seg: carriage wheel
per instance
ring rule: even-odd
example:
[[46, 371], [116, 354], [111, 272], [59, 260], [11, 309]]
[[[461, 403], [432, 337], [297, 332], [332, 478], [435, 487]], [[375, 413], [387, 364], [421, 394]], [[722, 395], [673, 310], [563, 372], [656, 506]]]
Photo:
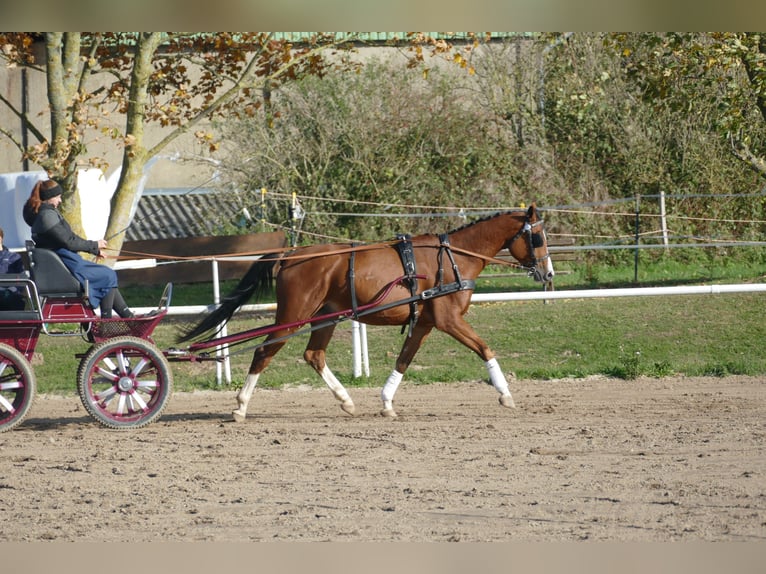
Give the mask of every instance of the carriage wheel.
[[0, 342], [0, 432], [9, 430], [20, 424], [27, 414], [32, 404], [36, 391], [36, 379], [31, 365], [24, 355], [14, 348]]
[[172, 375], [166, 358], [153, 344], [143, 339], [128, 336], [110, 339], [91, 348], [80, 363], [77, 379], [80, 397], [87, 411], [104, 426], [114, 429], [129, 429], [141, 427], [155, 421], [161, 414], [172, 391]]

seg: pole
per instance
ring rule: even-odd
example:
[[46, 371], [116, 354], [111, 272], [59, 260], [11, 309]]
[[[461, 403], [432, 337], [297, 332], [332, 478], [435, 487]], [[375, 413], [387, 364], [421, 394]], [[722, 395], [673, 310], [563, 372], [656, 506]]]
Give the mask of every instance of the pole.
[[361, 351], [363, 372], [366, 377], [370, 377], [369, 359], [368, 348], [367, 333], [366, 324], [362, 323], [360, 325]]
[[358, 378], [362, 376], [361, 355], [361, 348], [360, 325], [357, 321], [352, 321], [352, 358], [353, 374], [354, 378]]
[[634, 265], [634, 283], [638, 283], [638, 268], [639, 256], [640, 248], [639, 250], [640, 232], [640, 202], [641, 196], [640, 194], [636, 196], [635, 225], [635, 242]]
[[[220, 362], [216, 362], [216, 381], [219, 386], [222, 382], [222, 375], [225, 375], [225, 380], [229, 385], [231, 382], [231, 370], [230, 359], [227, 347], [224, 345], [216, 348], [216, 355], [219, 357], [224, 356], [223, 364]], [[213, 297], [215, 306], [220, 304], [220, 293], [219, 274], [218, 261], [214, 258], [212, 261]], [[227, 336], [227, 329], [225, 323], [221, 330], [216, 334], [216, 338]]]
[[661, 221], [661, 225], [663, 240], [663, 244], [667, 249], [668, 245], [668, 233], [666, 215], [665, 195], [664, 190], [660, 189], [660, 205]]
[[260, 207], [261, 213], [261, 226], [262, 232], [265, 232], [266, 216], [266, 210], [265, 199], [267, 191], [264, 186], [261, 190], [261, 203]]

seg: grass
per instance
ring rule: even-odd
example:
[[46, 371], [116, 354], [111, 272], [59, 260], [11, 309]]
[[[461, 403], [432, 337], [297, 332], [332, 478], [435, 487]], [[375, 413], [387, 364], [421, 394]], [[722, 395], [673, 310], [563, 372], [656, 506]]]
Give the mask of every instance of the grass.
[[[709, 295], [562, 300], [546, 304], [537, 300], [473, 305], [465, 317], [496, 352], [502, 368], [520, 378], [541, 380], [602, 375], [634, 380], [640, 376], [660, 377], [675, 374], [693, 376], [739, 374], [760, 376], [766, 374], [766, 324], [763, 320], [766, 304], [763, 294]], [[368, 327], [370, 378], [353, 379], [350, 323], [340, 324], [328, 351], [328, 363], [344, 385], [380, 387], [390, 372], [405, 336], [395, 327]], [[486, 371], [480, 359], [443, 333], [434, 331], [415, 358], [404, 379], [412, 384], [486, 379]], [[41, 336], [35, 366], [40, 392], [74, 393], [78, 362], [73, 353], [86, 351], [89, 345], [78, 338]], [[259, 384], [266, 387], [301, 384], [324, 385], [316, 374], [301, 360], [308, 335], [291, 338], [266, 371]], [[733, 282], [758, 281], [764, 277], [764, 267], [730, 268], [728, 273], [717, 272], [715, 277], [696, 266], [673, 268], [666, 263], [643, 269], [642, 285], [668, 284], [667, 274], [672, 271], [677, 283]], [[212, 389], [216, 387], [214, 363], [172, 362], [176, 390]], [[511, 277], [480, 278], [476, 291], [538, 289], [529, 278]], [[193, 318], [168, 317], [154, 333], [158, 348], [166, 349], [176, 345], [175, 337]], [[210, 303], [210, 286], [176, 286], [173, 303], [177, 305]], [[602, 268], [591, 269], [588, 275], [599, 274], [598, 287], [631, 285], [633, 269]], [[251, 342], [235, 349], [232, 359], [233, 385], [242, 383], [252, 355]], [[163, 286], [126, 289], [126, 298], [136, 306], [151, 305], [158, 299]], [[239, 315], [228, 325], [230, 333], [273, 322], [270, 316]], [[557, 290], [595, 287], [583, 273], [576, 271], [557, 279]], [[223, 293], [233, 285], [222, 286]]]

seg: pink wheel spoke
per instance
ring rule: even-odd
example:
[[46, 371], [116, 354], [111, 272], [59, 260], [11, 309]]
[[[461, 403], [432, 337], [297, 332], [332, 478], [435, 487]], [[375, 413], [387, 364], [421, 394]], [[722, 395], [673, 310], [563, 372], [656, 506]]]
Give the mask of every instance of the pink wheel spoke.
[[116, 409], [116, 413], [120, 415], [127, 414], [126, 406], [127, 398], [127, 394], [120, 394], [119, 397], [118, 404]]
[[128, 373], [127, 368], [128, 363], [121, 348], [116, 351], [116, 358], [118, 365], [118, 369], [119, 373], [123, 376]]
[[13, 381], [2, 383], [0, 383], [0, 391], [3, 391], [19, 389], [23, 387], [23, 382], [16, 380], [18, 381]]
[[137, 377], [142, 371], [149, 363], [149, 362], [146, 358], [142, 358], [135, 367], [130, 370], [131, 374], [133, 377]]
[[118, 380], [119, 376], [115, 374], [112, 370], [108, 370], [101, 367], [98, 367], [97, 372], [102, 376], [110, 381], [114, 382]]
[[113, 361], [107, 356], [103, 356], [102, 360], [107, 367], [107, 369], [111, 372], [116, 371], [117, 367]]
[[10, 413], [15, 413], [15, 409], [11, 403], [4, 397], [0, 394], [0, 411], [4, 410]]
[[159, 386], [159, 382], [155, 379], [151, 380], [137, 381], [137, 389], [155, 389]]
[[115, 396], [118, 390], [114, 387], [111, 387], [99, 393], [94, 394], [94, 398], [96, 403], [105, 403]]
[[134, 392], [135, 393], [130, 393], [130, 399], [137, 404], [139, 409], [144, 412], [148, 410], [148, 407], [146, 403], [143, 399], [138, 393]]

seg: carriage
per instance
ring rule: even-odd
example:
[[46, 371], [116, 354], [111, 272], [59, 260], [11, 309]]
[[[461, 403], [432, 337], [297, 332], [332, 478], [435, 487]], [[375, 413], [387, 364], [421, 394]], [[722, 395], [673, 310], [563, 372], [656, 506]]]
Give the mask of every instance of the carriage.
[[153, 331], [167, 313], [172, 294], [172, 285], [168, 283], [156, 310], [146, 315], [127, 319], [103, 319], [97, 316], [87, 302], [86, 292], [53, 251], [28, 246], [30, 275], [0, 276], [0, 290], [14, 295], [20, 302], [19, 309], [0, 309], [0, 431], [9, 430], [21, 423], [29, 411], [36, 393], [36, 378], [31, 361], [41, 334], [53, 336], [83, 336], [91, 345], [87, 352], [77, 355], [80, 360], [77, 376], [78, 393], [88, 413], [105, 426], [116, 429], [140, 427], [158, 419], [172, 391], [172, 375], [164, 355], [156, 346], [152, 338]]
[[[372, 244], [325, 244], [265, 255], [256, 261], [231, 294], [215, 309], [183, 333], [179, 341], [193, 341], [186, 349], [158, 350], [151, 334], [167, 314], [172, 294], [172, 284], [167, 285], [157, 308], [149, 314], [130, 318], [99, 319], [88, 305], [84, 289], [52, 251], [29, 246], [30, 276], [0, 277], [0, 289], [13, 290], [26, 299], [22, 310], [0, 310], [0, 433], [20, 424], [30, 409], [37, 387], [31, 361], [40, 334], [57, 325], [77, 327], [69, 334], [79, 334], [92, 344], [87, 352], [76, 355], [80, 360], [77, 376], [77, 391], [87, 412], [103, 425], [112, 429], [131, 429], [145, 426], [160, 417], [172, 391], [171, 361], [221, 360], [208, 350], [265, 339], [252, 345], [255, 353], [246, 379], [237, 397], [238, 407], [232, 414], [235, 421], [243, 421], [259, 376], [288, 338], [309, 331], [311, 335], [303, 357], [327, 384], [346, 413], [354, 414], [354, 402], [326, 364], [325, 352], [337, 324], [350, 318], [376, 325], [399, 325], [408, 332], [394, 369], [382, 388], [383, 416], [396, 416], [392, 398], [418, 348], [435, 327], [470, 348], [484, 361], [501, 406], [514, 406], [510, 390], [493, 352], [464, 319], [477, 276], [489, 262], [501, 262], [494, 256], [504, 248], [536, 280], [548, 284], [554, 276], [541, 219], [534, 203], [527, 209], [504, 211], [441, 235], [401, 236], [392, 241]], [[276, 279], [277, 308], [274, 325], [217, 338], [221, 327], [245, 301], [268, 290]]]

